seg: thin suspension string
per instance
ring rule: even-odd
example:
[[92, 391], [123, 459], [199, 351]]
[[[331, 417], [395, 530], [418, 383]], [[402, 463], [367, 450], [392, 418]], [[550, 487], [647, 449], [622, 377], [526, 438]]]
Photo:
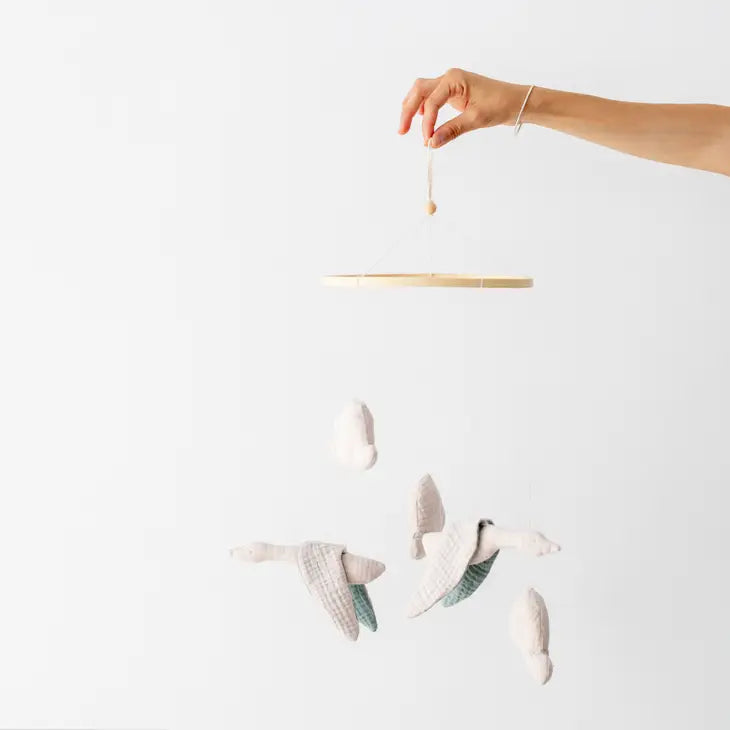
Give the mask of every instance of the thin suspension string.
[[427, 184], [426, 199], [428, 203], [433, 201], [432, 193], [433, 187], [433, 164], [432, 143], [432, 139], [430, 138], [427, 144], [427, 150], [426, 154], [427, 160]]
[[426, 246], [428, 258], [428, 268], [429, 276], [433, 277], [434, 267], [434, 245], [432, 231], [432, 225], [431, 221], [427, 219], [424, 224], [424, 229], [426, 241]]
[[[533, 516], [535, 512], [533, 496], [534, 489], [533, 480], [535, 472], [535, 443], [534, 414], [532, 410], [533, 399], [530, 390], [531, 385], [526, 390], [526, 404], [527, 418], [523, 420], [526, 425], [526, 431], [527, 451], [525, 459], [527, 475], [527, 495], [528, 529], [534, 530]], [[535, 362], [534, 358], [528, 358], [528, 361]]]
[[[366, 276], [372, 272], [375, 268], [387, 258], [399, 247], [403, 244], [412, 228], [410, 226], [392, 245], [388, 247], [384, 253], [376, 259], [376, 261], [361, 274], [359, 278]], [[420, 235], [421, 230], [427, 221], [422, 220], [417, 227], [418, 233]]]
[[[528, 529], [533, 530], [533, 516], [534, 512], [532, 472], [531, 465], [532, 445], [533, 443], [532, 432], [528, 429], [528, 448], [530, 452], [527, 457], [527, 501], [528, 523]], [[530, 85], [516, 119], [513, 132], [515, 137], [518, 135], [522, 128], [523, 123], [522, 118], [535, 85]], [[532, 424], [532, 418], [526, 420], [527, 424]], [[531, 399], [528, 399], [528, 410], [531, 404]]]
[[[533, 530], [533, 516], [534, 512], [532, 472], [530, 468], [530, 456], [528, 453], [527, 465], [528, 463], [527, 484], [527, 497], [528, 529]], [[515, 137], [520, 133], [523, 125], [523, 116], [528, 103], [535, 86], [530, 85], [524, 99], [515, 121], [513, 132]], [[528, 448], [532, 451], [531, 447], [533, 442], [531, 431], [528, 431]], [[526, 423], [532, 423], [532, 419], [528, 418]], [[530, 400], [528, 400], [528, 409], [530, 404]]]
[[[432, 199], [433, 179], [433, 158], [432, 153], [431, 140], [429, 139], [427, 146], [427, 210], [430, 214], [429, 206], [432, 205], [435, 212], [435, 204]], [[514, 136], [518, 135], [522, 127], [522, 117], [531, 95], [535, 87], [533, 84], [528, 90], [518, 113], [514, 128]], [[481, 247], [481, 242], [477, 238], [462, 231], [457, 232], [455, 228], [447, 223], [447, 230], [459, 237], [474, 243], [477, 247]], [[484, 288], [484, 278], [481, 276], [479, 284], [480, 288]], [[434, 256], [431, 253], [431, 261]]]
[[[452, 237], [456, 240], [462, 240], [462, 254], [465, 262], [466, 260], [466, 253], [471, 245], [476, 251], [482, 251], [486, 245], [484, 241], [473, 235], [457, 227], [447, 219], [441, 218], [439, 225], [441, 236], [444, 238]], [[484, 288], [485, 279], [480, 276], [479, 283], [479, 288]], [[483, 268], [480, 262], [479, 267]]]
[[[430, 138], [427, 144], [426, 157], [427, 167], [426, 210], [430, 217], [436, 211], [436, 205], [433, 199], [433, 186], [434, 170], [432, 141]], [[433, 276], [434, 247], [432, 237], [432, 226], [429, 225], [427, 229], [429, 251], [430, 255], [429, 275]], [[478, 245], [477, 239], [471, 236], [464, 236], [463, 232], [458, 231], [446, 221], [446, 230], [457, 238], [467, 238]], [[484, 278], [480, 278], [480, 288], [484, 288]], [[444, 221], [439, 225], [444, 226]]]
[[[426, 204], [427, 213], [430, 209], [430, 205], [434, 205], [432, 196], [433, 192], [433, 156], [432, 139], [429, 138], [426, 151], [427, 173]], [[426, 228], [427, 246], [429, 261], [429, 276], [433, 277], [434, 251], [434, 245], [432, 231], [432, 226], [429, 222]]]
[[[430, 216], [435, 210], [435, 204], [432, 199], [433, 181], [433, 159], [431, 138], [428, 140], [426, 154], [427, 170], [427, 187], [426, 192], [427, 198], [426, 209], [429, 215], [418, 227], [418, 236], [422, 234], [424, 227], [426, 228], [427, 247], [429, 252], [429, 275], [433, 277], [433, 238], [430, 225], [427, 226]], [[403, 236], [399, 237], [371, 266], [361, 273], [358, 279], [358, 286], [361, 279], [369, 274], [381, 263], [395, 251], [404, 241], [408, 232], [407, 230]]]

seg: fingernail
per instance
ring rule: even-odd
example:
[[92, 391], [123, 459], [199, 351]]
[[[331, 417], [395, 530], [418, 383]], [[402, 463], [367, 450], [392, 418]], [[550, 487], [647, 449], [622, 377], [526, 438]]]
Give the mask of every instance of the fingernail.
[[441, 136], [440, 136], [436, 134], [431, 138], [431, 144], [432, 148], [437, 148], [442, 142], [443, 141]]

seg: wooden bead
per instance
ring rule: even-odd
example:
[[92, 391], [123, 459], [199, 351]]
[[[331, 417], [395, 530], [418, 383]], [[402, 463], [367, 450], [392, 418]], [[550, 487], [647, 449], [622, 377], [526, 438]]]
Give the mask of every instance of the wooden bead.
[[432, 200], [428, 200], [425, 206], [425, 209], [428, 215], [432, 215], [436, 212], [437, 208], [436, 203]]

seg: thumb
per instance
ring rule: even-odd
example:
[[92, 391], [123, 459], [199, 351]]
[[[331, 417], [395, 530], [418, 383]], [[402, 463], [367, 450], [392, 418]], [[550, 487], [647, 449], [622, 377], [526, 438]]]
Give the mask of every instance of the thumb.
[[468, 113], [463, 113], [442, 125], [435, 131], [431, 141], [432, 148], [438, 148], [452, 141], [466, 132], [471, 131], [477, 128], [475, 121]]

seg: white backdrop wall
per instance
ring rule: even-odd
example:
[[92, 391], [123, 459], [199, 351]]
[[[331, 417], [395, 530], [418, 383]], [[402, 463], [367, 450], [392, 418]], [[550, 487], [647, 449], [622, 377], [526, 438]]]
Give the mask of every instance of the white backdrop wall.
[[[421, 218], [425, 161], [418, 135], [396, 136], [400, 102], [412, 80], [458, 66], [506, 79], [635, 100], [727, 102], [727, 10], [720, 2], [450, 2], [18, 2], [0, 4], [0, 500], [0, 727], [341, 728], [543, 727], [548, 728], [721, 728], [728, 723], [724, 681], [728, 654], [726, 564], [728, 449], [728, 179], [636, 160], [529, 126], [516, 141], [508, 128], [472, 134], [436, 154], [436, 268], [534, 275], [534, 291], [326, 291], [317, 281], [325, 271], [360, 271]], [[514, 527], [532, 522], [564, 545], [562, 554], [538, 561], [505, 554], [478, 595], [463, 605], [407, 622], [404, 607], [423, 566], [408, 562], [407, 491], [427, 469], [437, 478], [451, 516], [483, 515]], [[385, 560], [389, 570], [371, 589], [382, 628], [351, 646], [336, 631], [286, 566], [243, 566], [228, 560], [228, 547], [252, 539], [345, 541], [353, 550]], [[510, 602], [529, 583], [541, 590], [551, 611], [555, 677], [544, 689], [533, 685], [505, 632]], [[366, 400], [374, 412], [382, 459], [367, 476], [344, 475], [329, 459], [327, 443], [333, 415], [353, 395]], [[424, 267], [427, 255], [416, 233], [384, 268]]]

